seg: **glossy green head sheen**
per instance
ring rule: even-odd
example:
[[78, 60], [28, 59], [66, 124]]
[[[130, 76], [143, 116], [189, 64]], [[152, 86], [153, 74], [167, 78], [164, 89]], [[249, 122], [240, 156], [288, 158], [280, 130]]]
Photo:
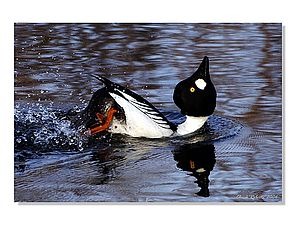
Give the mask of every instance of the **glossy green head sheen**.
[[209, 69], [209, 60], [207, 56], [205, 56], [199, 67], [195, 73], [190, 77], [178, 83], [175, 88], [173, 96], [174, 101], [177, 106], [181, 109], [181, 113], [188, 116], [193, 116], [197, 117], [202, 116], [208, 116], [213, 113], [216, 106], [216, 96], [217, 96], [215, 88], [210, 78]]

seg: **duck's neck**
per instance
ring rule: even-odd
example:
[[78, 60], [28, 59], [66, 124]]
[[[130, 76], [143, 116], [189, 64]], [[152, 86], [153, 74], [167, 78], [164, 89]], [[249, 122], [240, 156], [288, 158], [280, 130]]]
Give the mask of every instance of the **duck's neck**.
[[209, 116], [201, 117], [186, 116], [186, 120], [181, 124], [178, 125], [177, 129], [177, 133], [180, 135], [184, 135], [189, 134], [201, 128], [206, 121], [207, 121], [208, 117]]

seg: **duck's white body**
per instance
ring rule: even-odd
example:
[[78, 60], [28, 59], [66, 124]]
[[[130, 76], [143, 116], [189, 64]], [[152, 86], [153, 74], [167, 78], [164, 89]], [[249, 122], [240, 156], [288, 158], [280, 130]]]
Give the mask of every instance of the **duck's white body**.
[[202, 117], [198, 117], [186, 116], [186, 120], [181, 124], [178, 125], [176, 133], [179, 135], [186, 135], [190, 133], [192, 133], [201, 128], [207, 120], [208, 118], [208, 116]]
[[129, 135], [133, 137], [137, 137], [158, 138], [171, 136], [174, 132], [163, 118], [158, 115], [158, 112], [154, 111], [150, 106], [145, 104], [138, 101], [132, 97], [122, 92], [125, 98], [113, 93], [109, 93], [119, 105], [124, 109], [125, 115], [125, 120], [124, 122], [114, 119], [110, 127], [110, 132], [115, 133], [121, 133]]
[[160, 116], [158, 112], [153, 110], [150, 106], [142, 102], [138, 101], [131, 96], [121, 91], [119, 91], [124, 97], [124, 98], [114, 93], [109, 93], [114, 99], [124, 110], [126, 118], [124, 122], [114, 119], [109, 129], [110, 133], [120, 133], [129, 135], [133, 137], [140, 137], [155, 138], [168, 137], [172, 135], [185, 135], [193, 132], [201, 128], [206, 121], [208, 117], [196, 117], [186, 116], [186, 120], [181, 124], [177, 126], [177, 130], [173, 131], [166, 121]]

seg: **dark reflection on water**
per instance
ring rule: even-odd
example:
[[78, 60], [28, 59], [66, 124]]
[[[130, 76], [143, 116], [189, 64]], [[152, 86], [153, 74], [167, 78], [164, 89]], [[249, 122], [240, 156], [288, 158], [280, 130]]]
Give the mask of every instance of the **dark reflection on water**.
[[[15, 201], [218, 201], [282, 201], [282, 185], [282, 79], [281, 24], [15, 24]], [[133, 138], [107, 134], [92, 140], [85, 140], [69, 127], [68, 122], [60, 119], [58, 114], [73, 107], [77, 110], [83, 109], [87, 104], [93, 92], [103, 86], [89, 76], [90, 74], [101, 74], [133, 90], [150, 101], [173, 121], [180, 122], [182, 118], [172, 100], [172, 92], [177, 83], [192, 73], [204, 55], [209, 56], [212, 79], [218, 92], [217, 107], [215, 113], [204, 130], [188, 138], [155, 140]], [[199, 185], [198, 193], [204, 196], [211, 194], [206, 199], [196, 194]]]
[[185, 171], [189, 171], [193, 174], [190, 174], [196, 178], [196, 182], [200, 188], [200, 189], [196, 194], [200, 196], [207, 197], [210, 195], [209, 188], [209, 177], [210, 173], [213, 169], [216, 161], [215, 158], [215, 148], [213, 144], [197, 143], [192, 144], [184, 144], [177, 148], [174, 152], [174, 158], [177, 162], [177, 166]]

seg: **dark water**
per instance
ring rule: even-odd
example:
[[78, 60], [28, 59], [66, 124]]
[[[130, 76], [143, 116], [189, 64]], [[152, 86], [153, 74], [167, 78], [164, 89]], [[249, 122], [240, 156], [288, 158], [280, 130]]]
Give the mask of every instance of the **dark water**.
[[[118, 201], [222, 202], [277, 202], [282, 201], [282, 48], [282, 24], [15, 24], [15, 201]], [[169, 138], [157, 140], [106, 134], [90, 139], [81, 136], [78, 131], [71, 128], [69, 122], [60, 118], [61, 112], [74, 108], [78, 111], [86, 106], [93, 92], [103, 86], [89, 74], [101, 74], [129, 88], [144, 97], [165, 113], [171, 121], [180, 122], [182, 118], [172, 100], [173, 89], [179, 81], [191, 75], [206, 54], [210, 59], [210, 72], [218, 93], [217, 106], [215, 113], [209, 120], [208, 124], [198, 133], [186, 138]]]

